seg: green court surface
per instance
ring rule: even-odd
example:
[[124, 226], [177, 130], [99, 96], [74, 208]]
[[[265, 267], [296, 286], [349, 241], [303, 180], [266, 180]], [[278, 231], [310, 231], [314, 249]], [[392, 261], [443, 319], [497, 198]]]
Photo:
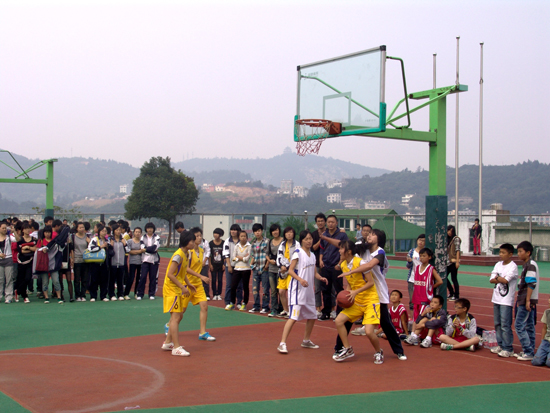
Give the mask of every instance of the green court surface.
[[[0, 324], [5, 332], [18, 331], [18, 335], [4, 334], [0, 342], [0, 351], [106, 340], [164, 333], [164, 326], [169, 317], [163, 313], [162, 299], [151, 300], [114, 302], [90, 302], [57, 304], [55, 300], [49, 304], [45, 304], [32, 295], [30, 304], [16, 303], [1, 306], [0, 317]], [[231, 311], [225, 311], [221, 308], [209, 306], [208, 328], [226, 327], [275, 322], [279, 320]], [[190, 306], [180, 326], [180, 331], [199, 330], [199, 306]]]
[[[275, 400], [260, 402], [252, 402], [153, 409], [133, 409], [129, 411], [152, 413], [190, 413], [194, 412], [213, 413], [278, 413], [282, 411], [293, 412], [332, 412], [345, 409], [355, 411], [375, 411], [393, 413], [431, 411], [429, 405], [436, 400], [445, 407], [437, 410], [461, 413], [467, 412], [478, 413], [497, 411], [502, 413], [527, 411], [534, 412], [547, 412], [550, 401], [550, 382], [535, 382], [533, 383], [522, 383], [478, 386], [468, 386], [379, 393], [359, 394], [310, 398]], [[0, 392], [0, 408], [1, 412], [20, 413], [31, 412]]]

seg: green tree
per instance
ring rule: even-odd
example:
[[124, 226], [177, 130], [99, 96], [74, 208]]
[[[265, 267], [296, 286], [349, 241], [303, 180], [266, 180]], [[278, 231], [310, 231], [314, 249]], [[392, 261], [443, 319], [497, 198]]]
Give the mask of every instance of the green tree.
[[[296, 235], [296, 240], [298, 240], [300, 232], [305, 229], [305, 223], [302, 217], [293, 216], [289, 216], [280, 221], [276, 221], [280, 226], [282, 232], [287, 227], [291, 226], [294, 230]], [[315, 231], [315, 227], [311, 220], [308, 223], [308, 228], [311, 232]], [[274, 223], [269, 223], [268, 228], [273, 224]], [[280, 235], [283, 236], [283, 233]]]
[[175, 170], [171, 165], [169, 157], [153, 157], [141, 167], [140, 174], [133, 182], [133, 189], [125, 205], [126, 212], [124, 216], [128, 219], [157, 218], [168, 221], [169, 227], [168, 247], [172, 236], [172, 230], [177, 216], [194, 212], [199, 193], [195, 186], [194, 179], [187, 176], [180, 170]]

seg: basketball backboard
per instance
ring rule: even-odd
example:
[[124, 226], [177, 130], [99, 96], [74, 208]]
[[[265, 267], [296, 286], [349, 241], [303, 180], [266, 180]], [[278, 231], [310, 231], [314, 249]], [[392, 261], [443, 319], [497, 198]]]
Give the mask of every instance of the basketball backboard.
[[[295, 121], [302, 119], [325, 119], [342, 124], [342, 132], [328, 137], [364, 134], [386, 131], [385, 79], [386, 47], [381, 46], [376, 48], [304, 65], [298, 66], [298, 76], [297, 111]], [[299, 137], [295, 135], [295, 141], [299, 141]]]

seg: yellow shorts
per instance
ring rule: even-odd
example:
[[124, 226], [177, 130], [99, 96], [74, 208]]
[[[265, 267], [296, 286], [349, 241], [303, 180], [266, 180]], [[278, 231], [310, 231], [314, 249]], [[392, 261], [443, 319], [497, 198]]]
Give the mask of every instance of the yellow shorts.
[[282, 279], [279, 277], [278, 276], [277, 289], [284, 289], [288, 290], [290, 282], [292, 278], [289, 274], [285, 279]]
[[193, 284], [197, 291], [195, 294], [191, 293], [190, 296], [186, 297], [182, 296], [182, 304], [183, 308], [187, 308], [190, 301], [193, 305], [197, 305], [201, 302], [205, 302], [208, 300], [207, 299], [204, 288], [202, 285], [197, 285]]
[[163, 305], [164, 313], [171, 312], [183, 312], [184, 306], [183, 308], [182, 302], [183, 297], [180, 295], [176, 296], [164, 296], [163, 299]]
[[374, 303], [368, 304], [364, 306], [360, 306], [354, 303], [351, 307], [343, 309], [341, 313], [345, 314], [349, 318], [352, 323], [362, 317], [363, 318], [362, 324], [376, 324], [376, 325], [380, 324], [380, 307], [379, 303]]

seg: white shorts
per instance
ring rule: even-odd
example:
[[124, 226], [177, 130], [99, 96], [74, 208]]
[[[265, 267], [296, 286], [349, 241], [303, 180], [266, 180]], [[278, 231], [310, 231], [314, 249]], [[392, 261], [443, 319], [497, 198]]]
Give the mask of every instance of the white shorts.
[[303, 319], [307, 320], [312, 319], [317, 319], [317, 313], [315, 305], [290, 305], [289, 309], [290, 311], [290, 319], [297, 321], [303, 320]]

